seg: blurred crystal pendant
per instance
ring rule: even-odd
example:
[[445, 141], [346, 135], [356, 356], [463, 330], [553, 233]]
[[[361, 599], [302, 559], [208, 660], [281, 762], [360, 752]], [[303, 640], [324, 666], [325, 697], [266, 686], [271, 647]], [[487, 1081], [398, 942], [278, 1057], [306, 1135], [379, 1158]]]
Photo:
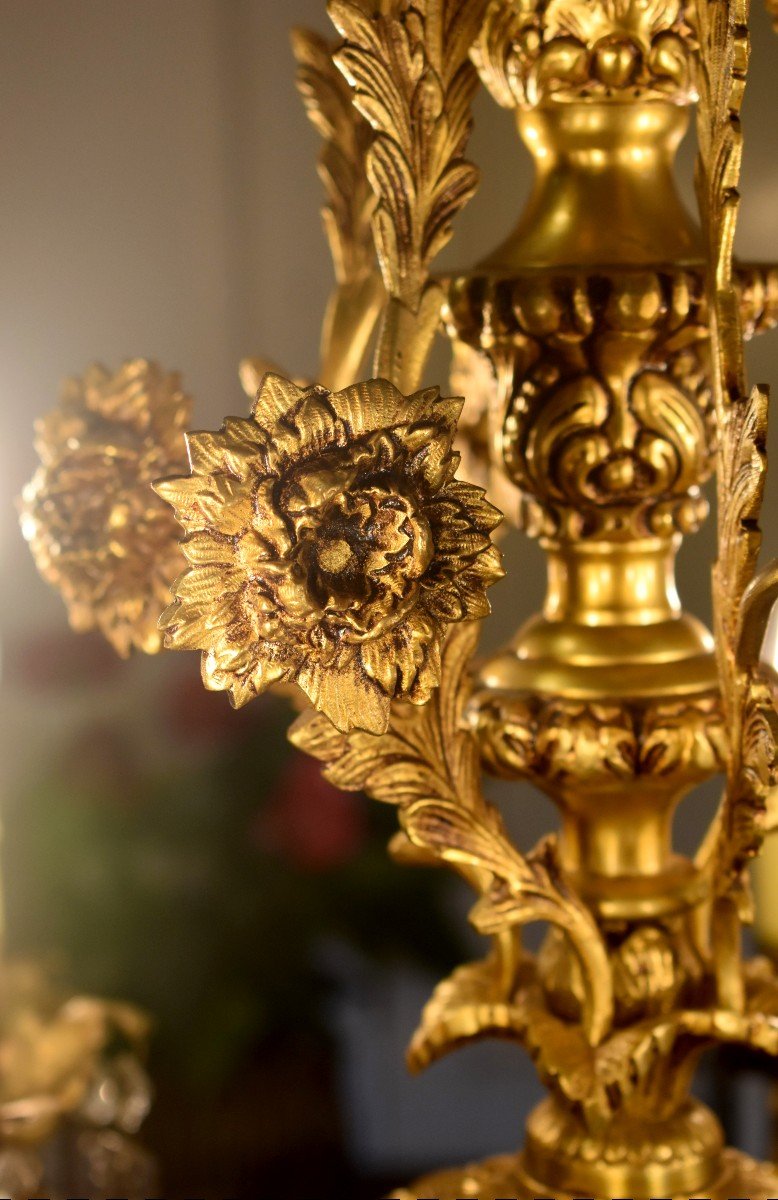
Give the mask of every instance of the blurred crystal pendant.
[[63, 1200], [75, 1196], [98, 1198], [120, 1196], [133, 1200], [144, 1200], [157, 1191], [157, 1172], [154, 1157], [131, 1136], [115, 1129], [79, 1129], [75, 1123], [69, 1122], [58, 1130], [56, 1135], [41, 1147], [10, 1146], [0, 1150], [0, 1200], [27, 1200], [31, 1197], [44, 1196], [49, 1200]]

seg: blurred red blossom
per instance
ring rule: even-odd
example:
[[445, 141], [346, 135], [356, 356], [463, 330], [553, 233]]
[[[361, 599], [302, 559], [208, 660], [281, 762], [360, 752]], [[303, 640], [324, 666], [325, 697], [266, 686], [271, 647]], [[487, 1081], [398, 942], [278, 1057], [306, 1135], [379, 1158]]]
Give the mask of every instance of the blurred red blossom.
[[3, 654], [3, 675], [8, 686], [30, 690], [91, 688], [116, 678], [123, 665], [115, 652], [99, 634], [74, 635], [73, 631], [64, 630], [38, 632], [21, 642], [10, 641]]
[[210, 749], [235, 738], [246, 730], [247, 725], [255, 725], [262, 705], [257, 705], [251, 710], [234, 711], [224, 695], [211, 692], [203, 687], [199, 672], [191, 672], [187, 674], [179, 674], [166, 690], [164, 701], [164, 713], [167, 729], [171, 736], [185, 743], [195, 743], [205, 749]]
[[264, 851], [277, 854], [301, 870], [322, 871], [343, 865], [355, 857], [365, 843], [368, 834], [365, 801], [362, 796], [340, 791], [323, 778], [320, 765], [312, 758], [295, 753], [286, 767], [276, 790], [253, 824], [252, 837], [256, 845]]

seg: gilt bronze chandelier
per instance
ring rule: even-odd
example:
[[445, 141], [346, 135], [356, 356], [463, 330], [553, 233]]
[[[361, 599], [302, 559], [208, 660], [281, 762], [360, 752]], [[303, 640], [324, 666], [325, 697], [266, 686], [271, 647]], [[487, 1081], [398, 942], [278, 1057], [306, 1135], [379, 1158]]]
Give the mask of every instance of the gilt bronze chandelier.
[[[768, 393], [745, 383], [743, 340], [778, 323], [778, 271], [733, 260], [749, 39], [747, 0], [329, 0], [335, 40], [296, 31], [299, 91], [323, 142], [319, 166], [337, 284], [325, 318], [318, 383], [289, 377], [260, 358], [240, 364], [252, 411], [226, 419], [220, 431], [186, 433], [190, 405], [176, 377], [142, 359], [68, 383], [58, 408], [37, 426], [41, 465], [22, 499], [22, 524], [42, 574], [62, 592], [75, 629], [99, 628], [119, 651], [200, 650], [204, 685], [241, 706], [273, 685], [295, 690], [301, 710], [289, 734], [335, 784], [396, 806], [400, 829], [390, 849], [402, 864], [452, 866], [478, 894], [470, 920], [492, 942], [488, 957], [460, 968], [434, 991], [408, 1052], [415, 1071], [470, 1040], [494, 1035], [524, 1045], [549, 1094], [529, 1120], [521, 1152], [424, 1179], [396, 1197], [598, 1197], [776, 1197], [778, 1173], [725, 1146], [718, 1121], [689, 1091], [700, 1053], [716, 1043], [739, 1043], [778, 1055], [778, 974], [766, 960], [743, 961], [740, 931], [752, 918], [748, 868], [771, 825], [771, 793], [778, 783], [776, 676], [763, 642], [778, 590], [778, 563], [758, 570]], [[535, 163], [535, 188], [512, 236], [474, 269], [444, 278], [433, 266], [479, 179], [466, 154], [478, 82], [509, 110]], [[479, 622], [489, 615], [488, 588], [502, 576], [498, 525], [503, 517], [540, 542], [549, 562], [546, 604], [496, 656], [478, 656]], [[677, 548], [708, 516], [702, 484], [717, 476], [718, 555], [713, 567], [714, 633], [683, 609], [673, 579]], [[532, 782], [559, 806], [562, 830], [531, 849], [516, 847], [482, 785], [483, 773]], [[673, 851], [674, 810], [695, 786], [721, 776], [720, 807], [694, 860]], [[684, 210], [672, 163], [697, 103], [699, 222]], [[452, 345], [451, 387], [426, 386], [431, 345], [442, 330]], [[522, 927], [536, 921], [549, 928], [537, 955], [522, 947]]]

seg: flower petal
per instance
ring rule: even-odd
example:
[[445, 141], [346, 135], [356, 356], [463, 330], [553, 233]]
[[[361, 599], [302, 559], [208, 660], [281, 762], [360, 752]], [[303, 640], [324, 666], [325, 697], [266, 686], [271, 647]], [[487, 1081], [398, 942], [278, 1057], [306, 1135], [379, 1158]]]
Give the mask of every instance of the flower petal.
[[159, 627], [165, 632], [165, 647], [172, 649], [190, 650], [195, 649], [210, 650], [219, 636], [219, 630], [224, 628], [229, 623], [232, 613], [234, 596], [222, 596], [213, 607], [201, 608], [190, 606], [178, 599], [164, 611], [159, 620]]
[[426, 435], [423, 445], [414, 455], [409, 464], [411, 475], [427, 488], [429, 492], [434, 493], [448, 481], [457, 465], [452, 455], [452, 432], [444, 431], [435, 434], [431, 429]]
[[331, 395], [330, 402], [337, 417], [344, 422], [350, 436], [356, 436], [388, 428], [403, 419], [402, 410], [405, 402], [402, 394], [393, 384], [386, 380], [374, 380], [367, 382], [361, 382]]
[[221, 599], [238, 591], [241, 583], [238, 573], [232, 566], [219, 563], [210, 563], [206, 565], [191, 568], [183, 573], [176, 581], [174, 588], [175, 594], [185, 605], [216, 609]]
[[337, 420], [329, 401], [329, 394], [322, 389], [311, 388], [304, 396], [298, 405], [292, 410], [287, 419], [298, 432], [300, 444], [311, 454], [318, 454], [337, 444], [343, 445], [345, 441], [342, 428]]
[[488, 549], [479, 555], [472, 569], [477, 570], [480, 577], [483, 581], [484, 587], [488, 587], [505, 577], [506, 572], [503, 563], [502, 553], [498, 547], [490, 545]]
[[473, 572], [465, 572], [454, 581], [452, 586], [454, 587], [461, 599], [468, 619], [481, 619], [487, 617], [491, 611], [491, 605], [484, 592], [484, 582], [479, 573]]
[[252, 464], [256, 465], [262, 456], [265, 445], [265, 438], [255, 422], [239, 418], [227, 418], [220, 432], [200, 431], [186, 434], [186, 441], [190, 467], [193, 474], [202, 475], [230, 473], [244, 479]]
[[456, 591], [450, 586], [443, 586], [439, 585], [429, 590], [426, 597], [426, 605], [429, 612], [439, 620], [445, 623], [454, 623], [463, 619], [466, 614], [465, 605]]
[[189, 461], [192, 474], [205, 475], [225, 470], [224, 463], [225, 445], [223, 437], [218, 432], [202, 431], [186, 433], [186, 442]]
[[260, 644], [257, 649], [259, 655], [252, 670], [245, 674], [231, 674], [229, 683], [230, 701], [235, 709], [242, 707], [251, 700], [265, 692], [270, 686], [290, 676], [290, 665], [272, 658], [266, 658], [261, 655], [267, 650], [272, 655], [278, 649], [270, 644]]
[[360, 668], [354, 648], [349, 648], [332, 667], [325, 667], [317, 660], [308, 660], [297, 675], [297, 682], [316, 709], [328, 717], [342, 733], [356, 728], [375, 734], [385, 733], [388, 728], [390, 703], [388, 698], [381, 690]]
[[398, 677], [397, 646], [394, 638], [390, 635], [368, 640], [360, 646], [359, 653], [362, 665], [367, 674], [389, 698], [394, 698], [397, 689]]
[[271, 438], [275, 437], [278, 424], [300, 400], [306, 391], [277, 374], [267, 373], [264, 378], [252, 410], [252, 415], [257, 425]]
[[482, 488], [462, 480], [456, 479], [447, 485], [439, 499], [456, 503], [465, 509], [473, 521], [481, 529], [490, 532], [498, 526], [504, 518], [503, 513], [488, 501]]
[[174, 476], [168, 478], [157, 480], [152, 484], [153, 489], [162, 499], [173, 507], [177, 521], [189, 532], [202, 528], [203, 523], [198, 503], [202, 482], [201, 478], [189, 476]]
[[441, 640], [437, 639], [430, 643], [428, 650], [420, 666], [412, 689], [409, 696], [412, 703], [417, 704], [427, 703], [433, 692], [440, 685], [442, 667], [441, 660]]
[[224, 538], [207, 531], [196, 531], [181, 541], [180, 545], [183, 553], [188, 562], [194, 566], [200, 566], [205, 564], [220, 563], [225, 564], [231, 561], [234, 553], [232, 544]]
[[487, 549], [491, 544], [488, 535], [478, 532], [466, 519], [462, 518], [438, 528], [435, 532], [435, 547], [438, 554], [455, 556], [464, 559], [471, 558]]

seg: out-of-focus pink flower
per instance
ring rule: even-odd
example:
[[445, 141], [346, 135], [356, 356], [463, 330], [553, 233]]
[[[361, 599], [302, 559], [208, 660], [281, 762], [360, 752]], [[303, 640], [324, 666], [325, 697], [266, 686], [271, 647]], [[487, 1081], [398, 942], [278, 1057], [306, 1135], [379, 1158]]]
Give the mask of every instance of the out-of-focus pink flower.
[[337, 790], [322, 777], [320, 764], [306, 756], [294, 754], [267, 808], [259, 814], [252, 831], [253, 841], [264, 851], [280, 855], [302, 870], [321, 871], [341, 866], [353, 858], [363, 846], [367, 833], [364, 797]]

